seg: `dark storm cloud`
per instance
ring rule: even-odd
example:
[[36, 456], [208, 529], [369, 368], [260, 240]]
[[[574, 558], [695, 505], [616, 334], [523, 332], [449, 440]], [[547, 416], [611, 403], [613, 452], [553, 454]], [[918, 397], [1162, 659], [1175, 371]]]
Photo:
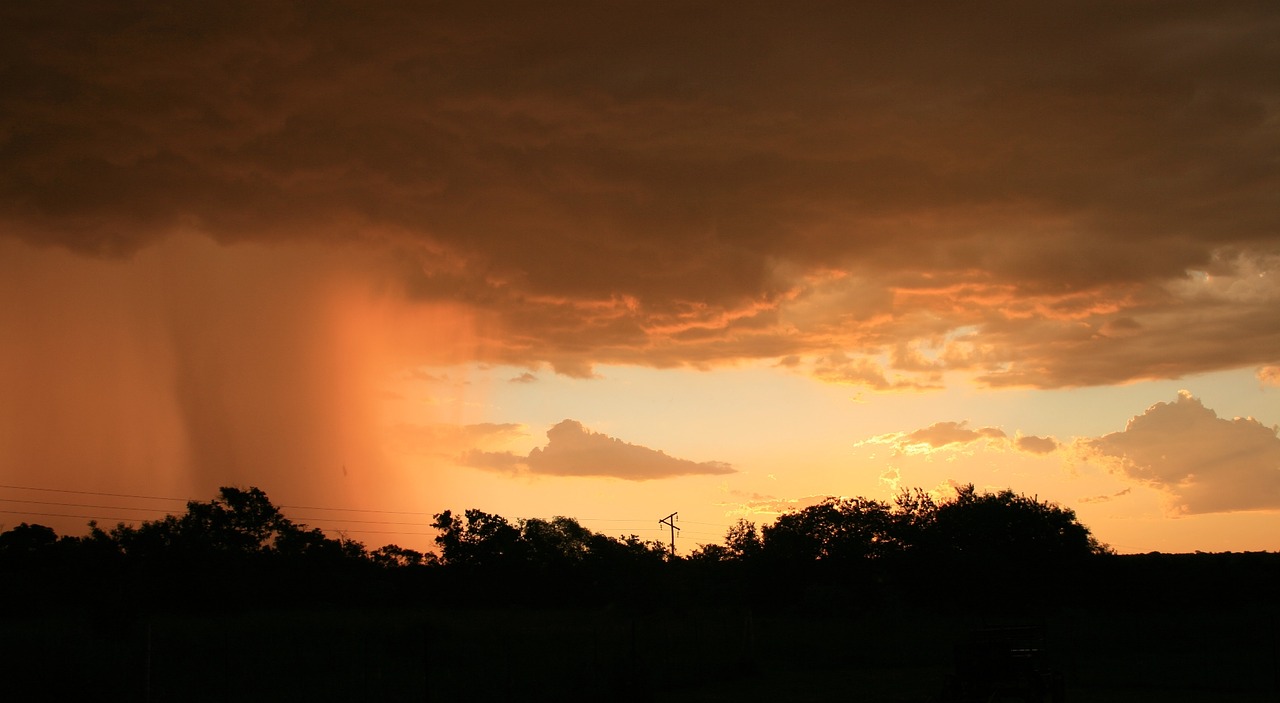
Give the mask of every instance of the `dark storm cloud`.
[[[818, 377], [886, 389], [931, 387], [946, 369], [975, 373], [992, 385], [1071, 386], [1276, 362], [1277, 233], [1280, 229], [1279, 8], [1273, 3], [988, 3], [929, 7], [815, 3], [530, 3], [482, 4], [242, 3], [165, 7], [48, 2], [6, 4], [0, 11], [0, 230], [25, 242], [108, 256], [129, 254], [177, 231], [205, 233], [218, 241], [358, 241], [380, 252], [406, 296], [463, 303], [490, 321], [486, 360], [552, 365], [558, 372], [590, 377], [593, 363], [708, 364], [741, 358], [806, 356]], [[1222, 289], [1207, 297], [1187, 285], [1189, 269], [1244, 282], [1252, 272], [1271, 275], [1253, 299]], [[895, 352], [905, 341], [931, 347], [935, 360]]]

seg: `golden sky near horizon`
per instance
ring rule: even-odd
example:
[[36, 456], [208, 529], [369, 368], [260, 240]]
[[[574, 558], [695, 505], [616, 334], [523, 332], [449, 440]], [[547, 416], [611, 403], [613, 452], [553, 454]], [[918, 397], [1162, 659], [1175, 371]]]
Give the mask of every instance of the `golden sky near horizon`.
[[182, 504], [123, 496], [211, 498], [218, 485], [259, 485], [292, 515], [375, 545], [431, 546], [421, 526], [437, 510], [477, 507], [513, 517], [571, 514], [598, 531], [658, 538], [657, 519], [680, 510], [684, 545], [716, 541], [738, 516], [761, 521], [829, 494], [888, 498], [898, 486], [1011, 488], [1074, 508], [1099, 537], [1122, 551], [1280, 550], [1280, 6], [1268, 2], [872, 4], [852, 3], [229, 3], [183, 8], [51, 2], [0, 7], [0, 485], [0, 526], [39, 521], [75, 533], [89, 516], [150, 518]]

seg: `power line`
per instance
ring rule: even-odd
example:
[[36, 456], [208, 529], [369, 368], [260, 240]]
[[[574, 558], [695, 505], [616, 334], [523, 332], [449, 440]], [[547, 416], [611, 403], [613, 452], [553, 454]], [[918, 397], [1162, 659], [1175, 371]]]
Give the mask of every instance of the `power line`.
[[74, 518], [96, 520], [115, 520], [125, 522], [133, 522], [138, 521], [142, 518], [132, 517], [106, 516], [82, 515], [74, 515], [24, 511], [18, 511], [0, 510], [0, 513], [27, 516], [57, 517]]
[[[129, 518], [114, 516], [74, 515], [54, 513], [0, 510], [0, 513], [28, 516], [57, 517], [102, 520], [118, 520], [128, 522], [136, 521], [140, 518]], [[365, 530], [349, 530], [334, 528], [316, 527], [326, 532], [373, 534], [407, 535], [422, 536], [432, 536], [432, 533], [393, 531]]]
[[412, 515], [427, 515], [428, 513], [424, 511], [396, 511], [369, 509], [341, 508], [328, 507], [281, 505], [280, 508], [304, 510], [348, 511], [349, 512], [363, 512], [383, 514]]
[[[158, 496], [89, 491], [0, 484], [0, 488], [5, 489], [37, 491], [81, 495], [86, 495], [154, 500], [178, 501], [183, 502], [200, 502], [195, 499], [164, 496]], [[277, 505], [282, 509], [338, 511], [404, 515], [427, 515], [427, 511], [399, 511], [334, 507], [291, 505]], [[124, 508], [128, 509], [143, 509], [141, 508]]]
[[389, 531], [365, 530], [341, 530], [333, 528], [317, 528], [327, 532], [336, 532], [342, 534], [350, 533], [357, 534], [377, 534], [400, 535], [427, 536], [432, 536], [432, 533]]
[[[136, 516], [73, 514], [32, 511], [0, 510], [0, 514], [8, 514], [29, 517], [52, 517], [132, 523], [141, 522], [146, 519]], [[350, 530], [343, 527], [334, 527], [302, 521], [312, 518], [302, 518], [298, 520], [291, 520], [300, 527], [310, 527], [332, 532], [350, 532], [431, 536], [434, 533], [366, 530]], [[337, 519], [336, 522], [378, 525], [431, 526], [427, 523], [350, 520]], [[120, 506], [96, 506], [60, 503], [49, 503], [69, 507], [114, 508], [116, 509], [154, 511], [158, 509], [138, 508], [127, 508]], [[331, 524], [335, 519], [324, 517], [324, 521]], [[7, 499], [0, 499], [0, 501], [14, 502]]]
[[373, 524], [392, 525], [423, 526], [430, 527], [431, 523], [411, 522], [377, 521], [339, 518], [315, 518], [299, 517], [295, 521], [320, 520], [334, 522], [332, 521], [347, 523]]
[[723, 536], [717, 533], [694, 531], [686, 531], [687, 534], [714, 537], [720, 537]]
[[[54, 517], [93, 520], [107, 520], [128, 523], [139, 522], [143, 518], [118, 516], [73, 514], [30, 511], [22, 511], [0, 510], [0, 514], [7, 514], [25, 516]], [[324, 532], [343, 534], [371, 534], [409, 536], [433, 536], [433, 533], [384, 530], [349, 529], [316, 525], [309, 525]], [[371, 524], [394, 524], [413, 525], [421, 523], [403, 523], [368, 521], [343, 521], [347, 522], [361, 522]], [[142, 508], [125, 508], [139, 510], [157, 510]], [[70, 507], [79, 507], [74, 504], [61, 504]], [[692, 532], [689, 534], [709, 534]], [[99, 507], [116, 507], [114, 506], [95, 506]]]
[[114, 493], [86, 491], [37, 487], [8, 485], [0, 485], [0, 488], [9, 489], [38, 491], [87, 495], [157, 500], [187, 501], [192, 499], [181, 498]]
[[[0, 489], [32, 491], [62, 494], [182, 502], [200, 502], [193, 499], [163, 496], [0, 484]], [[93, 510], [117, 510], [173, 514], [172, 510], [161, 508], [124, 506], [69, 502], [45, 501], [11, 498], [0, 498], [0, 502], [88, 509]], [[297, 523], [318, 522], [322, 524], [342, 523], [347, 524], [411, 526], [431, 527], [433, 523], [384, 520], [369, 520], [331, 516], [322, 516], [289, 518]], [[427, 511], [401, 511], [314, 506], [280, 505], [279, 509], [367, 513], [387, 515], [428, 515]], [[144, 518], [134, 517], [0, 510], [4, 514], [131, 522], [139, 522]], [[647, 519], [629, 518], [588, 518], [572, 518], [579, 523], [632, 523], [639, 525], [651, 522]], [[389, 532], [366, 530], [349, 530], [354, 532], [389, 534], [407, 534], [428, 536], [433, 533], [419, 533]], [[687, 523], [727, 528], [727, 525], [686, 520]], [[687, 533], [703, 536], [720, 536], [709, 532], [691, 530]], [[655, 529], [664, 533], [663, 527], [636, 527], [641, 533]], [[342, 528], [318, 527], [326, 530], [337, 531]]]
[[[0, 502], [96, 509], [123, 510], [172, 513], [166, 509], [122, 506], [40, 501], [5, 498], [0, 498]], [[423, 526], [430, 527], [432, 523], [365, 520], [330, 517], [299, 517], [290, 519], [295, 522], [310, 521], [374, 524]], [[27, 514], [49, 516], [55, 516], [50, 513], [22, 513], [15, 511], [2, 511], [17, 514]], [[128, 520], [139, 520], [135, 516]], [[116, 519], [114, 518], [97, 518], [92, 519]], [[69, 517], [82, 517], [80, 516], [65, 516]]]
[[141, 511], [169, 513], [169, 510], [160, 508], [149, 508], [107, 505], [85, 504], [27, 500], [7, 498], [0, 498], [0, 502], [58, 506], [65, 507], [100, 508]]

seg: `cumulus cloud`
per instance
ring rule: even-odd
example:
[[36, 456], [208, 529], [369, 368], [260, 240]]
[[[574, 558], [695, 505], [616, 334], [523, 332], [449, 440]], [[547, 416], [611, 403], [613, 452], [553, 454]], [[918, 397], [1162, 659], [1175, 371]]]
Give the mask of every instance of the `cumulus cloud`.
[[1124, 431], [1080, 441], [1081, 448], [1093, 456], [1107, 462], [1122, 475], [1167, 492], [1177, 510], [1188, 513], [1201, 513], [1280, 509], [1280, 438], [1276, 427], [1268, 427], [1251, 418], [1223, 419], [1184, 390], [1173, 402], [1156, 404], [1129, 421]]
[[965, 427], [968, 422], [939, 422], [928, 427], [914, 431], [905, 435], [902, 440], [906, 445], [923, 444], [936, 448], [955, 443], [963, 444], [968, 443], [984, 438], [991, 438], [1002, 439], [1006, 437], [1005, 433], [997, 428], [989, 427], [972, 430]]
[[463, 464], [477, 468], [500, 471], [559, 476], [610, 477], [636, 481], [691, 475], [710, 475], [735, 473], [733, 467], [727, 463], [714, 461], [698, 462], [672, 457], [661, 451], [633, 444], [587, 429], [578, 421], [567, 419], [547, 430], [548, 443], [545, 447], [535, 448], [523, 457], [511, 452], [490, 452], [472, 449], [460, 458]]
[[898, 452], [913, 454], [926, 453], [943, 448], [956, 448], [982, 440], [990, 442], [1005, 443], [1008, 438], [1004, 431], [995, 427], [969, 429], [967, 421], [943, 421], [914, 431], [889, 433], [860, 441], [855, 446], [874, 444], [890, 445]]
[[1257, 372], [1257, 377], [1262, 384], [1268, 386], [1280, 386], [1280, 365], [1270, 365], [1259, 368]]
[[467, 466], [502, 473], [514, 474], [527, 470], [526, 458], [509, 451], [503, 451], [497, 452], [472, 449], [461, 455], [460, 462]]
[[1060, 446], [1057, 440], [1051, 437], [1043, 437], [1018, 435], [1014, 441], [1014, 446], [1021, 451], [1037, 454], [1047, 454], [1052, 452]]
[[726, 509], [726, 516], [731, 517], [775, 516], [794, 510], [799, 510], [820, 503], [829, 496], [823, 495], [813, 495], [794, 498], [782, 498], [761, 493], [733, 490], [728, 493], [736, 499], [715, 504]]
[[[988, 448], [1000, 450], [1010, 449], [1027, 453], [1042, 455], [1052, 453], [1062, 445], [1054, 437], [1042, 437], [1018, 433], [1012, 438], [1003, 430], [997, 427], [970, 428], [967, 421], [943, 421], [916, 430], [883, 434], [860, 441], [855, 446], [878, 444], [892, 446], [896, 452], [907, 454], [925, 454], [940, 450], [957, 450], [980, 441]], [[891, 483], [897, 480], [896, 470], [892, 470], [881, 478], [882, 482]]]
[[790, 14], [702, 3], [658, 13], [641, 4], [600, 8], [596, 3], [362, 6], [234, 1], [196, 8], [130, 12], [107, 3], [68, 10], [54, 2], [0, 5], [0, 232], [36, 247], [64, 247], [89, 257], [128, 257], [176, 233], [201, 233], [220, 243], [306, 241], [359, 246], [376, 253], [385, 285], [411, 301], [458, 305], [482, 322], [472, 357], [588, 378], [599, 363], [705, 366], [748, 358], [781, 358], [826, 380], [886, 391], [937, 387], [946, 371], [969, 374], [992, 386], [1072, 387], [1273, 363], [1280, 340], [1276, 150], [1280, 9], [1273, 3], [1225, 2], [1116, 8], [1106, 3], [999, 6], [1000, 23], [978, 5], [933, 8], [926, 18], [910, 6], [807, 2]]

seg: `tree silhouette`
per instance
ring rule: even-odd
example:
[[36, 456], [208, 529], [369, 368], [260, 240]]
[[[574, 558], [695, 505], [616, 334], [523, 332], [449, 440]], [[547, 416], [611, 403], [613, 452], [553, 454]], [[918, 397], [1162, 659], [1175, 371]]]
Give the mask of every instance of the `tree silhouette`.
[[362, 543], [343, 537], [335, 539], [326, 537], [323, 531], [317, 528], [309, 528], [286, 521], [281, 527], [278, 533], [274, 534], [272, 543], [267, 553], [276, 556], [291, 558], [297, 560], [323, 560], [332, 561], [364, 558], [368, 556]]
[[207, 503], [192, 501], [187, 504], [187, 514], [179, 520], [179, 532], [188, 540], [206, 550], [245, 554], [258, 553], [272, 549], [282, 535], [299, 529], [286, 520], [277, 507], [272, 504], [263, 491], [255, 487], [244, 490], [232, 487], [222, 487], [218, 497]]
[[[763, 528], [762, 554], [774, 559], [810, 561], [847, 562], [863, 559], [882, 557], [900, 548], [893, 534], [893, 518], [888, 504], [867, 498], [838, 498], [830, 497], [815, 505], [779, 516], [774, 523]], [[735, 536], [740, 541], [743, 537], [735, 532]]]
[[956, 498], [937, 506], [923, 530], [930, 547], [954, 558], [1019, 562], [1041, 562], [1083, 557], [1107, 551], [1077, 519], [1074, 511], [1006, 490], [995, 493], [978, 493], [973, 485], [958, 487]]
[[731, 557], [738, 559], [750, 559], [758, 555], [763, 548], [763, 542], [755, 523], [740, 518], [736, 523], [729, 528], [726, 534], [725, 545]]
[[251, 556], [278, 556], [324, 558], [365, 557], [363, 545], [353, 540], [327, 538], [321, 530], [294, 523], [286, 518], [261, 489], [254, 487], [246, 489], [223, 487], [216, 498], [208, 502], [188, 501], [186, 513], [180, 516], [170, 515], [158, 520], [146, 521], [135, 527], [121, 523], [105, 533], [92, 523], [89, 540], [113, 544], [117, 550], [130, 557], [172, 559], [245, 558]]
[[13, 555], [27, 554], [27, 555], [39, 553], [50, 549], [55, 545], [58, 539], [56, 532], [52, 528], [38, 524], [29, 524], [24, 522], [0, 535], [0, 554]]
[[650, 603], [668, 593], [702, 594], [695, 597], [786, 601], [793, 596], [832, 602], [857, 594], [860, 602], [925, 592], [941, 575], [953, 591], [976, 599], [989, 591], [993, 579], [1002, 585], [1000, 597], [1054, 587], [1059, 594], [1071, 592], [1072, 574], [1092, 573], [1092, 569], [1062, 568], [1106, 551], [1068, 509], [1011, 492], [981, 493], [971, 485], [959, 488], [954, 498], [937, 501], [921, 488], [902, 492], [890, 503], [862, 497], [834, 498], [781, 515], [761, 529], [746, 519], [729, 526], [722, 544], [702, 545], [685, 559], [670, 555], [665, 545], [631, 536], [616, 538], [596, 533], [569, 517], [509, 519], [476, 509], [434, 515], [441, 558], [391, 544], [369, 552], [356, 540], [328, 538], [322, 530], [291, 522], [258, 488], [223, 488], [211, 502], [189, 501], [186, 512], [132, 526], [120, 524], [106, 532], [91, 522], [89, 536], [59, 538], [49, 527], [23, 524], [0, 535], [0, 559], [23, 570], [23, 580], [11, 579], [10, 594], [53, 594], [61, 573], [93, 573], [116, 594], [128, 593], [132, 603], [239, 603], [333, 597], [337, 593], [377, 593], [424, 599], [429, 593], [466, 602], [576, 602], [604, 598], [611, 602]]
[[754, 523], [740, 518], [736, 523], [728, 528], [723, 544], [702, 544], [689, 555], [691, 560], [702, 562], [736, 562], [754, 560], [764, 547], [759, 531]]
[[388, 544], [369, 552], [370, 561], [385, 567], [401, 567], [431, 565], [436, 563], [436, 555], [429, 552], [425, 554], [412, 549], [404, 548], [394, 544]]
[[895, 496], [892, 510], [893, 522], [892, 530], [895, 539], [907, 551], [919, 551], [926, 548], [936, 521], [938, 505], [929, 493], [920, 488], [903, 489]]
[[700, 545], [691, 552], [688, 558], [690, 561], [698, 563], [714, 563], [738, 561], [732, 553], [726, 546], [712, 543]]
[[520, 521], [520, 535], [525, 547], [524, 554], [531, 563], [546, 568], [564, 568], [582, 564], [590, 553], [592, 532], [571, 518], [557, 516], [550, 520], [530, 519]]
[[558, 571], [576, 567], [591, 567], [595, 569], [629, 569], [638, 564], [662, 563], [667, 548], [658, 542], [641, 540], [634, 535], [618, 539], [592, 532], [571, 518], [557, 517], [547, 520], [534, 518], [522, 520], [513, 526], [505, 517], [470, 508], [460, 517], [448, 510], [436, 514], [432, 526], [441, 533], [434, 540], [440, 546], [443, 563], [447, 566], [523, 568], [527, 567]]
[[644, 540], [633, 534], [617, 539], [593, 532], [589, 544], [588, 562], [602, 569], [624, 572], [647, 567], [652, 567], [665, 563], [669, 558], [670, 552], [668, 546], [656, 540]]
[[467, 509], [461, 519], [448, 510], [436, 515], [432, 526], [441, 533], [434, 540], [441, 547], [443, 560], [448, 565], [478, 567], [506, 564], [511, 566], [522, 554], [521, 531], [499, 515], [486, 513], [476, 509]]
[[979, 493], [972, 484], [959, 487], [954, 498], [938, 502], [921, 488], [900, 491], [891, 505], [874, 499], [829, 497], [818, 504], [780, 515], [758, 535], [754, 524], [741, 519], [727, 530], [724, 545], [704, 545], [692, 555], [700, 561], [764, 560], [777, 563], [829, 562], [850, 564], [893, 557], [900, 560], [998, 561], [1015, 563], [1056, 561], [1108, 552], [1069, 509], [1004, 490], [997, 493]]

